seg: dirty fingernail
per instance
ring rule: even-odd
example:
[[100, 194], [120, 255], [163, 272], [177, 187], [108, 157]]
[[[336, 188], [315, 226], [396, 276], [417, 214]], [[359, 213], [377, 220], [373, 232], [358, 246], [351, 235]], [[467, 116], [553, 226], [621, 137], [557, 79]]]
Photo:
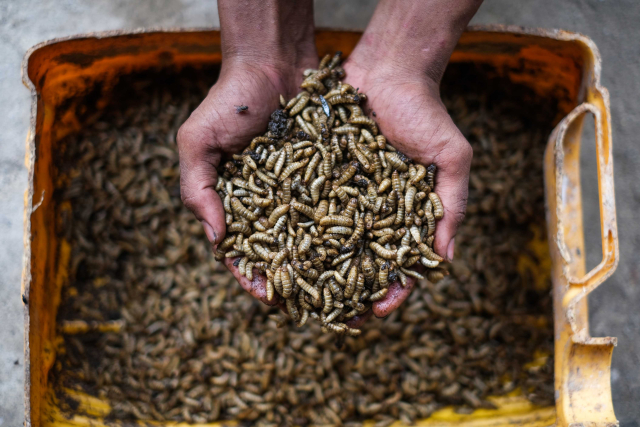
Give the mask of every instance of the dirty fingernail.
[[449, 243], [447, 249], [447, 258], [450, 263], [452, 261], [454, 256], [455, 238], [452, 238]]
[[205, 233], [210, 243], [215, 244], [217, 240], [217, 235], [212, 227], [209, 223], [205, 221], [201, 221], [202, 224], [205, 231]]

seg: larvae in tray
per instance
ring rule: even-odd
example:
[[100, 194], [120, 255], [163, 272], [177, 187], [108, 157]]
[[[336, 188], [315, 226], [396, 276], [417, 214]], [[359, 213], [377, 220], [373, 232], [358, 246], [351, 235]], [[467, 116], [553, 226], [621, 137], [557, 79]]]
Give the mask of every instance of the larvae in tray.
[[246, 266], [261, 262], [268, 264], [267, 297], [283, 302], [290, 317], [300, 326], [310, 317], [321, 320], [322, 331], [357, 337], [361, 331], [349, 327], [344, 322], [371, 309], [373, 303], [384, 298], [390, 284], [397, 280], [406, 287], [407, 277], [424, 278], [422, 274], [412, 271], [419, 264], [428, 269], [436, 269], [444, 260], [433, 251], [433, 236], [437, 221], [445, 215], [439, 196], [434, 192], [436, 167], [417, 164], [387, 143], [374, 120], [364, 115], [360, 104], [367, 96], [341, 80], [345, 75], [339, 64], [339, 55], [323, 63], [319, 70], [307, 70], [301, 92], [288, 102], [281, 97], [282, 108], [272, 114], [267, 133], [253, 139], [251, 145], [220, 169], [217, 188], [228, 216], [227, 239], [217, 248], [216, 259], [239, 257], [240, 274], [250, 278], [254, 271]]
[[[542, 161], [551, 124], [557, 115], [555, 100], [548, 101], [504, 78], [478, 79], [477, 67], [451, 63], [443, 83], [443, 99], [455, 121], [474, 148], [467, 217], [458, 230], [454, 263], [418, 273], [414, 269], [423, 257], [418, 242], [431, 246], [436, 219], [429, 195], [434, 186], [435, 169], [409, 163], [406, 179], [398, 170], [398, 179], [417, 189], [412, 211], [423, 223], [394, 226], [399, 199], [389, 178], [356, 171], [341, 185], [334, 185], [343, 166], [354, 160], [348, 151], [348, 135], [330, 135], [331, 170], [318, 202], [313, 204], [308, 187], [324, 166], [324, 154], [309, 137], [290, 138], [289, 164], [302, 160], [304, 149], [315, 148], [307, 165], [281, 182], [275, 179], [285, 168], [286, 153], [272, 137], [253, 138], [253, 160], [264, 176], [278, 183], [273, 187], [256, 172], [253, 183], [267, 192], [254, 198], [244, 184], [242, 156], [223, 165], [235, 182], [225, 178], [228, 234], [217, 248], [230, 253], [240, 253], [249, 237], [262, 232], [253, 244], [267, 248], [270, 261], [237, 257], [234, 263], [248, 275], [264, 275], [275, 299], [296, 292], [297, 300], [290, 299], [302, 329], [277, 330], [292, 320], [278, 308], [265, 306], [243, 291], [223, 265], [215, 262], [201, 224], [180, 200], [180, 174], [175, 137], [178, 127], [203, 100], [218, 71], [207, 67], [194, 75], [189, 69], [161, 78], [122, 77], [123, 83], [99, 117], [63, 139], [60, 168], [68, 179], [59, 179], [55, 191], [65, 203], [58, 205], [59, 237], [71, 245], [67, 283], [62, 286], [56, 327], [65, 351], [57, 345], [49, 378], [63, 417], [88, 416], [77, 403], [80, 390], [112, 408], [105, 420], [115, 425], [230, 424], [263, 426], [306, 425], [360, 426], [364, 420], [373, 420], [378, 426], [415, 423], [447, 405], [460, 414], [493, 406], [488, 396], [511, 395], [518, 389], [537, 407], [554, 405], [554, 344], [551, 284], [544, 267], [544, 202]], [[390, 281], [405, 283], [408, 277], [422, 278], [404, 304], [385, 319], [370, 318], [359, 333], [344, 327], [363, 305], [386, 297]], [[355, 146], [366, 145], [386, 168], [386, 139], [362, 126]], [[383, 200], [378, 213], [359, 209], [359, 195], [369, 200], [369, 187], [354, 183], [361, 177], [371, 180]], [[367, 245], [359, 253], [360, 239], [396, 247], [395, 259], [379, 259]], [[237, 197], [248, 210], [263, 209], [256, 222], [233, 216], [230, 198]], [[337, 104], [329, 112], [346, 124], [357, 104]], [[329, 87], [325, 78], [326, 97], [356, 94], [352, 86]], [[354, 234], [321, 238], [334, 225], [352, 228]], [[351, 242], [352, 262], [330, 266]], [[308, 98], [300, 111], [313, 119], [319, 105]], [[299, 288], [297, 277], [318, 290], [320, 301]], [[271, 227], [269, 217], [280, 204], [291, 206]], [[323, 329], [339, 331], [344, 335], [322, 334], [322, 320], [345, 313]], [[294, 208], [311, 207], [313, 219]], [[360, 301], [353, 305], [361, 273]], [[506, 92], [508, 96], [497, 99], [486, 94]], [[305, 235], [311, 237], [311, 246], [305, 250]]]

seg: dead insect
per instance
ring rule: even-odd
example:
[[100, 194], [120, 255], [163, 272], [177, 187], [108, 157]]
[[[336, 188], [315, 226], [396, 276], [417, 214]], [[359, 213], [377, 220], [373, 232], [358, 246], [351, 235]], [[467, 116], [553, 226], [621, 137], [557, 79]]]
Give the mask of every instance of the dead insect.
[[245, 105], [241, 105], [239, 106], [235, 106], [236, 111], [236, 115], [237, 114], [243, 113], [248, 111], [249, 107]]
[[323, 111], [327, 117], [330, 117], [331, 113], [330, 107], [325, 99], [322, 95], [319, 95], [320, 100], [322, 105]]

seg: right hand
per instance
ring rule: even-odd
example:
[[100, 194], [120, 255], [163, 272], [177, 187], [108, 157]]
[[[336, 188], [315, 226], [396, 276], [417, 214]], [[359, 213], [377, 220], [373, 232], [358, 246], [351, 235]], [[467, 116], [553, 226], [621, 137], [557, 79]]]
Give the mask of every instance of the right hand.
[[[181, 180], [181, 196], [184, 203], [202, 223], [208, 239], [214, 247], [224, 239], [226, 229], [224, 208], [221, 200], [215, 189], [218, 179], [217, 168], [225, 155], [241, 152], [255, 136], [263, 134], [272, 112], [277, 109], [280, 93], [287, 99], [295, 95], [302, 80], [302, 71], [306, 68], [317, 67], [317, 55], [314, 50], [297, 66], [281, 66], [233, 59], [224, 62], [217, 82], [211, 89], [205, 99], [178, 131], [177, 140], [180, 160]], [[225, 263], [244, 289], [255, 297], [268, 304], [275, 304], [266, 300], [265, 277], [256, 274], [253, 282], [238, 274], [237, 268], [232, 265], [233, 260], [226, 259]], [[247, 105], [249, 110], [240, 113], [236, 113], [236, 106]]]

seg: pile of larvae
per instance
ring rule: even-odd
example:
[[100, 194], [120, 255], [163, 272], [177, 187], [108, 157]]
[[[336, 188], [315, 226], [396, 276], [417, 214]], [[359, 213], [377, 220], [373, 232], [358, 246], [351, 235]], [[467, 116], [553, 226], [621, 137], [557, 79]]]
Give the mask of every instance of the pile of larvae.
[[216, 259], [234, 258], [240, 274], [252, 280], [256, 272], [266, 275], [267, 300], [279, 299], [298, 326], [304, 325], [310, 316], [321, 322], [323, 331], [356, 337], [361, 332], [344, 324], [347, 320], [367, 312], [373, 303], [385, 297], [391, 283], [397, 280], [405, 287], [409, 277], [423, 280], [424, 276], [413, 269], [420, 265], [427, 268], [427, 279], [436, 283], [447, 271], [438, 267], [443, 260], [433, 249], [436, 221], [445, 215], [438, 194], [433, 192], [436, 168], [412, 163], [411, 159], [388, 144], [373, 120], [365, 115], [360, 105], [367, 96], [341, 80], [346, 76], [338, 55], [324, 57], [317, 70], [307, 70], [299, 94], [288, 102], [281, 96], [281, 108], [272, 113], [266, 134], [253, 139], [249, 147], [222, 166], [216, 189], [223, 201], [226, 214], [227, 234], [216, 250]]

